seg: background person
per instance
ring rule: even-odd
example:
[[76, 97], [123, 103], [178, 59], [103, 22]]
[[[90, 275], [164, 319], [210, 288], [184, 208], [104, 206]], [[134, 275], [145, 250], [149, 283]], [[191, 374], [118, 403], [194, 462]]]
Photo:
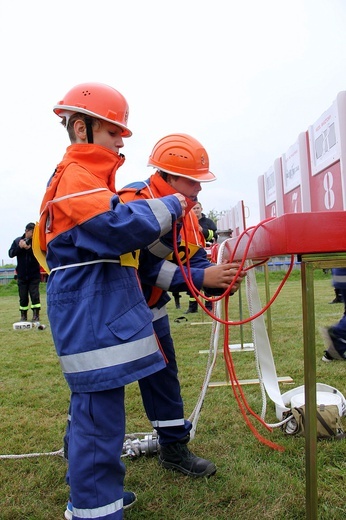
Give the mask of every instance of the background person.
[[207, 246], [211, 245], [217, 242], [218, 236], [216, 223], [213, 220], [209, 218], [202, 212], [203, 210], [201, 203], [197, 202], [193, 208], [192, 208], [198, 220], [198, 223], [205, 239]]
[[18, 284], [20, 317], [21, 321], [27, 321], [28, 317], [29, 303], [29, 296], [31, 301], [31, 308], [33, 312], [32, 319], [33, 323], [39, 321], [39, 316], [41, 307], [40, 300], [40, 291], [39, 289], [41, 277], [39, 263], [34, 255], [32, 248], [32, 237], [35, 224], [31, 222], [26, 225], [24, 234], [14, 240], [8, 252], [10, 258], [17, 257], [16, 278]]
[[[204, 247], [209, 247], [217, 242], [218, 235], [217, 232], [217, 227], [214, 221], [206, 216], [202, 211], [203, 209], [201, 203], [198, 201], [192, 209], [197, 218], [199, 229], [200, 234], [202, 234], [204, 239]], [[198, 304], [194, 297], [188, 292], [187, 293], [189, 296], [189, 305], [186, 313], [198, 313]], [[205, 303], [206, 308], [210, 311], [212, 310], [212, 303], [210, 300], [206, 300]], [[211, 294], [205, 289], [205, 295], [210, 298]]]
[[338, 322], [331, 326], [322, 329], [321, 331], [325, 344], [327, 348], [324, 353], [321, 361], [329, 362], [335, 360], [346, 360], [346, 285], [346, 268], [332, 268], [332, 281], [334, 288], [338, 290], [344, 303], [344, 314]]
[[342, 297], [341, 290], [337, 288], [334, 288], [334, 292], [335, 296], [333, 300], [328, 303], [332, 304], [343, 303], [344, 301]]
[[[329, 304], [334, 304], [343, 303], [343, 301], [340, 289], [336, 287], [334, 287], [334, 299], [329, 302]], [[327, 268], [323, 268], [322, 270], [324, 274], [329, 275], [327, 274], [332, 274], [332, 269]], [[333, 285], [333, 281], [332, 279], [332, 283]]]
[[[205, 248], [206, 244], [202, 229], [198, 223], [198, 219], [194, 211], [189, 211], [184, 219], [184, 225], [181, 229], [181, 238], [184, 243], [188, 243], [198, 247], [199, 248]], [[198, 306], [197, 302], [194, 297], [193, 298], [188, 290], [187, 293], [189, 296], [189, 305], [188, 309], [186, 313], [193, 312], [193, 313], [198, 312]], [[176, 308], [180, 308], [180, 299], [181, 297], [179, 292], [173, 292], [172, 294], [175, 302]], [[206, 304], [206, 308], [211, 311], [212, 308], [212, 302], [207, 300]], [[179, 303], [179, 307], [177, 307], [177, 303]]]

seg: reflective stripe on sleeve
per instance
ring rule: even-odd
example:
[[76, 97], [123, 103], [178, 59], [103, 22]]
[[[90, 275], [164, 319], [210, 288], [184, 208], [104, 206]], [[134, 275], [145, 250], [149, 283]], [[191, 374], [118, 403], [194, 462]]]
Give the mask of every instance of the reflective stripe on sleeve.
[[159, 309], [160, 308], [155, 307], [151, 309], [151, 310], [153, 314], [153, 319], [152, 321], [154, 322], [162, 318], [167, 315], [167, 310], [165, 304], [164, 306]]
[[148, 199], [146, 201], [154, 214], [160, 225], [161, 231], [161, 236], [167, 233], [171, 229], [172, 225], [172, 217], [170, 212], [164, 203], [159, 199]]
[[148, 246], [149, 251], [157, 257], [162, 259], [167, 257], [170, 254], [172, 254], [172, 248], [169, 247], [165, 245], [159, 240], [157, 240]]
[[172, 282], [172, 281], [177, 269], [177, 265], [172, 263], [168, 261], [164, 261], [157, 277], [155, 285], [160, 288], [164, 290], [168, 291]]

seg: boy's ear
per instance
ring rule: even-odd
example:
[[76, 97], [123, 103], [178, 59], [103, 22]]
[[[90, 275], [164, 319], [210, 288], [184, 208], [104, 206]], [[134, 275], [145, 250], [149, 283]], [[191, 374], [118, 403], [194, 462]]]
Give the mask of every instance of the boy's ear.
[[85, 122], [81, 119], [77, 119], [74, 123], [74, 131], [77, 139], [81, 140], [83, 141], [87, 139], [87, 135]]

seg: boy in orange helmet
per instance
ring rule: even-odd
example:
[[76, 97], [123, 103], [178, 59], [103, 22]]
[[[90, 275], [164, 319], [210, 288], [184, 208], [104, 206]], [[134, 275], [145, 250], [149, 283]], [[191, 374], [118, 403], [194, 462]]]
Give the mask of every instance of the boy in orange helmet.
[[[144, 294], [154, 316], [153, 320], [154, 328], [168, 362], [165, 368], [139, 381], [144, 407], [152, 425], [158, 432], [160, 448], [159, 462], [164, 468], [179, 471], [192, 477], [209, 477], [217, 471], [214, 462], [198, 457], [190, 451], [187, 445], [189, 441], [192, 424], [184, 418], [184, 407], [181, 395], [173, 341], [170, 331], [169, 321], [165, 305], [170, 299], [167, 291], [175, 292], [186, 291], [187, 287], [180, 269], [176, 264], [173, 252], [174, 247], [171, 232], [140, 252], [139, 273]], [[181, 223], [177, 231], [179, 252], [184, 263], [187, 245], [193, 283], [199, 289], [206, 287], [219, 293], [229, 287], [237, 272], [239, 264], [212, 265], [207, 258], [204, 246], [204, 237], [199, 232], [198, 220], [192, 209], [196, 202], [197, 196], [201, 189], [201, 183], [215, 180], [214, 174], [209, 171], [209, 160], [207, 152], [197, 140], [186, 134], [171, 134], [160, 140], [154, 147], [147, 164], [158, 169], [147, 181], [133, 183], [118, 192], [122, 201], [127, 202], [139, 199], [155, 199], [176, 192], [183, 194], [188, 202], [184, 218], [184, 239], [187, 244], [180, 240]], [[237, 290], [244, 276], [242, 271], [233, 288], [233, 293]], [[149, 258], [153, 258], [151, 270], [148, 275]]]
[[125, 430], [124, 385], [148, 376], [166, 366], [153, 329], [152, 318], [137, 278], [138, 250], [157, 240], [171, 229], [172, 223], [182, 216], [186, 200], [178, 193], [159, 200], [122, 204], [115, 190], [115, 174], [125, 160], [120, 150], [123, 146], [123, 139], [132, 135], [127, 125], [128, 106], [124, 97], [110, 86], [97, 83], [85, 83], [72, 88], [54, 108], [68, 132], [71, 143], [49, 182], [42, 202], [39, 226], [40, 248], [45, 252], [50, 273], [47, 286], [47, 309], [55, 346], [64, 376], [71, 390], [70, 410], [71, 414], [68, 451], [69, 467], [67, 478], [70, 487], [72, 504], [71, 518], [119, 520], [123, 518], [124, 499], [130, 504], [136, 499], [133, 493], [122, 494], [125, 469], [121, 459]]

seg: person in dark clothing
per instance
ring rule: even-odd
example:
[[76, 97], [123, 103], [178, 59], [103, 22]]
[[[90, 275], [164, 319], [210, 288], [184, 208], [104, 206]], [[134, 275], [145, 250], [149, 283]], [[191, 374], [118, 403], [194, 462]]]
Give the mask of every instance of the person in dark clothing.
[[321, 332], [326, 348], [321, 361], [328, 362], [336, 360], [346, 360], [346, 268], [332, 268], [332, 280], [334, 289], [338, 290], [342, 301], [344, 304], [344, 311], [340, 320], [336, 323], [328, 327], [322, 328]]
[[217, 232], [217, 227], [214, 221], [208, 217], [202, 212], [203, 210], [201, 203], [197, 202], [193, 209], [193, 210], [197, 217], [200, 228], [206, 241], [207, 246], [217, 242], [218, 235]]
[[[197, 202], [193, 208], [192, 208], [198, 220], [199, 228], [204, 237], [207, 247], [208, 247], [217, 242], [218, 235], [217, 232], [217, 227], [214, 221], [206, 216], [203, 212], [202, 214], [203, 209], [201, 203]], [[188, 292], [189, 298], [189, 306], [186, 313], [198, 313], [198, 306], [197, 302], [193, 296]], [[212, 312], [212, 302], [208, 299], [205, 304], [207, 309]], [[211, 295], [205, 290], [205, 295], [209, 297]], [[176, 300], [176, 293], [174, 297]]]
[[340, 289], [336, 288], [334, 288], [334, 290], [335, 296], [333, 300], [329, 302], [330, 304], [343, 303], [344, 300], [343, 299], [342, 294]]
[[14, 240], [9, 250], [8, 254], [10, 258], [17, 257], [17, 263], [16, 270], [19, 295], [19, 308], [21, 315], [21, 321], [27, 321], [28, 317], [27, 315], [29, 308], [29, 295], [31, 300], [31, 308], [33, 312], [32, 322], [39, 322], [39, 315], [41, 307], [40, 300], [40, 294], [39, 287], [41, 278], [40, 271], [40, 265], [33, 253], [32, 246], [32, 237], [35, 224], [30, 222], [26, 227], [23, 235]]

